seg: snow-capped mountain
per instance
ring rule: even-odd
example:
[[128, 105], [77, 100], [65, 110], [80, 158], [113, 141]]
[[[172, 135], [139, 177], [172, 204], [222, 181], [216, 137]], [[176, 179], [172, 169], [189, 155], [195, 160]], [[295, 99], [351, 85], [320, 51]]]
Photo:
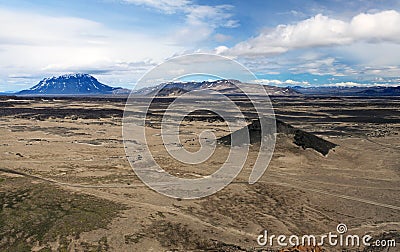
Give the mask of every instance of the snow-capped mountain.
[[101, 95], [118, 93], [120, 91], [124, 89], [120, 88], [116, 88], [100, 83], [97, 79], [90, 75], [77, 73], [78, 74], [68, 74], [56, 77], [46, 78], [40, 81], [38, 84], [27, 90], [24, 90], [17, 93], [19, 95]]

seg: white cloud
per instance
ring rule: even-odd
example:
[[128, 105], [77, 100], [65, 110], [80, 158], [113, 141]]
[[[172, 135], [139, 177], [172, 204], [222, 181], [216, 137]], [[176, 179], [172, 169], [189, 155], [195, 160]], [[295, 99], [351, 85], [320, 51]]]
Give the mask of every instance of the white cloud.
[[306, 85], [310, 85], [310, 83], [306, 81], [297, 81], [289, 79], [288, 79], [284, 81], [273, 79], [258, 79], [253, 81], [255, 82], [255, 83], [267, 85], [301, 85], [305, 86]]
[[337, 87], [366, 87], [366, 84], [358, 83], [350, 81], [346, 82], [342, 82], [327, 84], [326, 84], [322, 86]]
[[181, 10], [185, 8], [191, 4], [191, 1], [187, 0], [123, 0], [123, 2], [129, 3], [137, 5], [142, 5], [151, 7], [167, 13], [170, 14], [174, 13]]
[[396, 66], [392, 65], [393, 66], [388, 65], [390, 66], [378, 66], [374, 67], [370, 66], [367, 66], [361, 69], [361, 70], [363, 74], [377, 76], [376, 78], [382, 78], [379, 76], [392, 77], [398, 77], [400, 72], [400, 66]]
[[238, 21], [231, 19], [232, 15], [229, 11], [234, 7], [230, 5], [219, 5], [215, 6], [201, 5], [193, 5], [193, 6], [186, 8], [187, 13], [187, 23], [192, 26], [202, 25], [206, 23], [213, 27], [219, 27], [234, 28], [238, 26]]
[[365, 14], [363, 13], [356, 16], [352, 19], [350, 24], [351, 34], [354, 40], [366, 40], [371, 42], [388, 41], [398, 43], [400, 42], [400, 13], [394, 10], [385, 11], [374, 14]]
[[[204, 41], [209, 38], [214, 33], [216, 29], [221, 27], [226, 28], [234, 28], [238, 26], [238, 21], [232, 19], [233, 15], [230, 11], [234, 6], [228, 5], [219, 5], [215, 6], [201, 5], [192, 5], [185, 7], [184, 11], [186, 14], [186, 21], [183, 27], [177, 29], [174, 33], [173, 40], [181, 43], [188, 44], [194, 44], [198, 42]], [[222, 38], [221, 36], [216, 38]]]
[[214, 33], [217, 28], [235, 28], [239, 26], [238, 20], [233, 19], [233, 15], [231, 12], [233, 5], [206, 5], [196, 4], [188, 0], [163, 0], [159, 1], [155, 0], [123, 0], [124, 2], [138, 5], [142, 5], [150, 7], [168, 14], [182, 13], [185, 19], [185, 23], [174, 31], [172, 32], [172, 40], [177, 44], [192, 44], [206, 40]]
[[228, 50], [229, 50], [229, 48], [225, 46], [218, 46], [220, 47], [216, 47], [214, 51], [214, 53], [219, 54], [221, 54]]
[[360, 83], [349, 81], [347, 82], [341, 82], [328, 84], [324, 84], [323, 86], [332, 87], [392, 87], [399, 86], [400, 84], [398, 83]]
[[[9, 10], [0, 9], [0, 21], [2, 25], [0, 29], [0, 45], [34, 45], [39, 46], [45, 44], [49, 46], [53, 46], [61, 43], [66, 44], [67, 41], [69, 45], [80, 43], [89, 44], [99, 38], [97, 33], [97, 35], [91, 31], [95, 31], [101, 27], [99, 23], [84, 19], [71, 17], [58, 17], [44, 16], [32, 13], [8, 11]], [[68, 41], [64, 40], [66, 35], [72, 35]]]
[[384, 41], [389, 41], [395, 43], [400, 43], [400, 13], [394, 10], [389, 10], [373, 14], [366, 14], [362, 13], [353, 17], [350, 21], [345, 21], [328, 17], [321, 14], [294, 24], [280, 25], [273, 29], [265, 29], [257, 36], [248, 40], [239, 43], [225, 53], [240, 56], [253, 56], [277, 54], [286, 52], [293, 49], [322, 46], [343, 45], [361, 41], [365, 41], [369, 43], [374, 43]]
[[16, 78], [10, 80], [9, 75], [32, 75], [32, 80], [26, 79], [20, 80], [22, 84], [31, 81], [30, 85], [34, 84], [38, 77], [42, 78], [54, 74], [73, 71], [86, 71], [100, 74], [114, 71], [120, 74], [124, 72], [125, 77], [115, 76], [116, 79], [123, 78], [128, 82], [132, 82], [132, 78], [137, 78], [154, 64], [163, 60], [184, 47], [159, 42], [167, 39], [129, 31], [111, 29], [100, 23], [85, 19], [72, 17], [42, 15], [25, 11], [16, 11], [0, 9], [0, 57], [0, 79], [6, 79], [9, 86], [1, 88], [6, 90], [13, 89], [10, 85], [15, 85]]
[[377, 68], [384, 66], [390, 66], [399, 65], [400, 53], [400, 43], [396, 44], [392, 42], [369, 43], [365, 42], [359, 42], [348, 45], [339, 47], [341, 48], [336, 48], [333, 52], [340, 57], [351, 57], [352, 62], [359, 62], [363, 65], [372, 67]]
[[291, 62], [291, 64], [288, 68], [289, 71], [293, 73], [308, 73], [316, 75], [327, 75], [342, 76], [355, 74], [357, 72], [353, 68], [345, 64], [339, 62], [333, 57], [319, 57], [321, 58], [309, 59], [302, 59], [300, 63], [295, 63]]

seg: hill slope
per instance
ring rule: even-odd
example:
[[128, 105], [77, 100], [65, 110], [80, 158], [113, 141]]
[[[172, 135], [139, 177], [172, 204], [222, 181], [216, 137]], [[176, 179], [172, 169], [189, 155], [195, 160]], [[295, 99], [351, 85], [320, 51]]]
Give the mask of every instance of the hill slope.
[[[243, 83], [237, 80], [218, 80], [214, 81], [190, 82], [173, 82], [163, 83], [156, 86], [148, 87], [136, 90], [133, 94], [137, 95], [150, 96], [178, 96], [184, 93], [189, 92], [195, 90], [204, 90], [217, 91], [223, 94], [232, 95], [236, 95], [242, 93], [242, 92], [239, 88], [244, 86], [252, 88], [251, 87], [259, 84], [253, 84]], [[263, 85], [268, 95], [299, 95], [300, 93], [288, 87], [279, 87]]]

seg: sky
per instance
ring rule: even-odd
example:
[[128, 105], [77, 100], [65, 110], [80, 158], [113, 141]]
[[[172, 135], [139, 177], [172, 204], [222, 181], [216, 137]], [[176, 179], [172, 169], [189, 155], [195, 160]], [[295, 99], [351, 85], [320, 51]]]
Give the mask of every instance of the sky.
[[305, 86], [335, 85], [340, 86], [376, 85], [400, 86], [400, 0], [352, 0], [341, 0], [299, 1], [295, 0], [265, 1], [218, 0], [208, 1], [184, 0], [71, 0], [0, 1], [0, 92], [26, 89], [34, 85], [43, 78], [69, 73], [89, 73], [107, 85], [131, 88], [148, 70], [173, 57], [193, 53], [213, 53], [236, 60], [252, 71], [261, 83], [282, 86], [300, 85]]

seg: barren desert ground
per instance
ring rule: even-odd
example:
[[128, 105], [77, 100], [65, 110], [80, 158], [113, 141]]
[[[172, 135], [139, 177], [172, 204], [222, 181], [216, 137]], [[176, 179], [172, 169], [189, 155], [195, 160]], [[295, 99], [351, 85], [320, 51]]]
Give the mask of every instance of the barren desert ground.
[[[338, 223], [345, 223], [352, 234], [369, 234], [376, 239], [394, 239], [400, 244], [400, 98], [272, 97], [276, 118], [297, 128], [314, 134], [337, 145], [325, 156], [310, 148], [305, 149], [295, 144], [291, 134], [278, 133], [274, 155], [267, 170], [259, 181], [252, 185], [247, 183], [250, 168], [257, 152], [257, 146], [253, 144], [244, 170], [230, 185], [213, 195], [195, 200], [183, 200], [166, 197], [150, 189], [136, 177], [126, 157], [122, 137], [122, 117], [125, 104], [125, 99], [108, 99], [26, 98], [4, 97], [0, 99], [0, 210], [0, 251], [239, 251], [261, 251], [268, 249], [257, 244], [257, 236], [267, 229], [270, 234], [299, 235], [305, 234], [320, 235], [335, 231]], [[217, 145], [215, 155], [199, 166], [184, 165], [169, 158], [160, 139], [156, 110], [147, 127], [150, 148], [156, 159], [169, 173], [184, 177], [196, 177], [209, 175], [225, 161], [229, 146]], [[206, 129], [212, 130], [219, 138], [229, 134], [223, 122], [212, 119], [212, 115], [195, 115], [181, 126], [181, 141], [188, 150], [194, 151], [200, 146], [196, 133]], [[341, 250], [337, 247], [323, 247], [328, 251]], [[375, 246], [374, 251], [389, 251]]]

